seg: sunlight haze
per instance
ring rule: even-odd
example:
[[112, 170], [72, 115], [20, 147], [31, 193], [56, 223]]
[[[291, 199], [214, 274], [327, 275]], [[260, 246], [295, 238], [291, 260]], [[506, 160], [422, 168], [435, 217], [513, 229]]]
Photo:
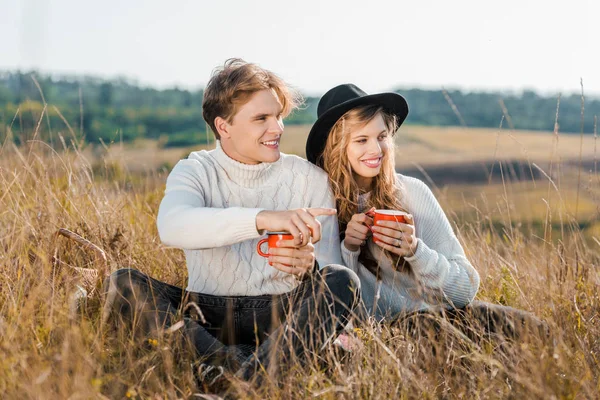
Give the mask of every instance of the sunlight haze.
[[416, 2], [388, 1], [305, 1], [301, 2], [263, 1], [184, 1], [169, 3], [154, 0], [125, 2], [110, 0], [99, 2], [24, 0], [0, 0], [3, 16], [0, 33], [4, 39], [0, 45], [0, 70], [32, 69], [55, 74], [86, 74], [111, 78], [123, 76], [149, 86], [197, 88], [204, 85], [214, 67], [231, 57], [240, 57], [272, 70], [308, 94], [320, 94], [338, 83], [353, 82], [368, 91], [389, 90], [397, 87], [454, 88], [469, 90], [510, 90], [533, 89], [545, 94], [579, 92], [582, 77], [586, 93], [600, 95], [599, 56], [596, 27], [600, 12], [600, 1], [576, 0], [568, 2], [534, 0], [493, 2], [466, 0], [455, 2], [436, 0]]

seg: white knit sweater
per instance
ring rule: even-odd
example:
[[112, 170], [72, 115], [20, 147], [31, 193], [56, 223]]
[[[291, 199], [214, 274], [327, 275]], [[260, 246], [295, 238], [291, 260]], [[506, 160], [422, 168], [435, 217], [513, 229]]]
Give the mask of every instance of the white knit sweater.
[[[230, 158], [222, 149], [217, 140], [217, 148], [210, 151], [192, 152], [187, 159], [179, 161], [168, 177], [165, 194], [160, 206], [157, 221], [158, 230], [162, 243], [185, 250], [188, 272], [188, 291], [224, 296], [248, 296], [285, 293], [295, 288], [298, 284], [294, 276], [280, 271], [268, 265], [267, 259], [257, 255], [256, 247], [262, 233], [256, 230], [256, 215], [263, 210], [284, 210], [313, 207], [335, 208], [335, 203], [324, 172], [307, 161], [296, 156], [283, 154], [277, 162], [254, 165], [242, 164]], [[323, 216], [318, 218], [322, 225], [322, 240], [315, 245], [316, 259], [321, 267], [331, 264], [341, 264], [340, 247], [337, 218], [333, 216]]]
[[[406, 259], [411, 267], [409, 272], [398, 272], [393, 268], [390, 260], [385, 255], [382, 249], [369, 239], [366, 244], [379, 263], [381, 280], [377, 281], [375, 275], [366, 269], [358, 260], [361, 249], [352, 253], [341, 243], [342, 257], [345, 265], [356, 272], [360, 278], [362, 299], [367, 311], [378, 319], [389, 317], [393, 318], [405, 313], [426, 309], [440, 305], [447, 307], [453, 306], [460, 308], [471, 302], [477, 292], [480, 281], [478, 273], [469, 262], [442, 209], [429, 188], [421, 180], [397, 174], [397, 182], [402, 194], [402, 202], [408, 212], [413, 215], [418, 246], [415, 255]], [[366, 198], [362, 197], [358, 203], [365, 204]], [[360, 212], [365, 212], [364, 205], [358, 208]]]

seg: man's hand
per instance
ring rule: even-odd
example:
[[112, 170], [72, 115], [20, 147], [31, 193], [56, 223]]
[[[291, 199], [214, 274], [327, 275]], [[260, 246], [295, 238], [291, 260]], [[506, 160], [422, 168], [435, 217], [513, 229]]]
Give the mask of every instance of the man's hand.
[[335, 215], [337, 210], [328, 208], [305, 208], [285, 211], [262, 211], [256, 215], [256, 221], [257, 231], [265, 230], [273, 232], [283, 231], [289, 232], [293, 235], [295, 240], [294, 247], [299, 247], [306, 246], [310, 241], [314, 244], [318, 242], [321, 238], [321, 224], [315, 217], [323, 215]]
[[269, 248], [270, 257], [268, 259], [274, 268], [286, 273], [293, 274], [300, 278], [301, 278], [307, 273], [311, 272], [315, 262], [314, 246], [310, 241], [307, 245], [300, 247], [295, 247], [294, 240], [280, 240], [278, 244], [280, 247]]
[[344, 246], [349, 250], [353, 252], [357, 251], [360, 247], [365, 244], [371, 227], [373, 224], [373, 219], [365, 213], [359, 213], [353, 215], [346, 228], [344, 242]]

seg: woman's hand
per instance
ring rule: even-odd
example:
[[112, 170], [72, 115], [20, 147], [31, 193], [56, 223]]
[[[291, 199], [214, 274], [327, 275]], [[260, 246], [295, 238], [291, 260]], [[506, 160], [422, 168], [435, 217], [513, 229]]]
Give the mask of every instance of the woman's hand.
[[307, 245], [299, 247], [292, 247], [295, 246], [294, 240], [279, 240], [279, 247], [269, 248], [269, 256], [268, 260], [274, 268], [286, 273], [292, 274], [301, 279], [302, 279], [304, 275], [311, 272], [315, 264], [315, 258], [314, 247], [310, 240]]
[[415, 234], [414, 221], [412, 215], [407, 215], [405, 218], [407, 223], [402, 223], [394, 221], [378, 221], [378, 224], [372, 227], [373, 236], [379, 240], [376, 244], [386, 250], [403, 257], [409, 257], [414, 255], [416, 251], [418, 243]]
[[[346, 228], [344, 241], [344, 245], [349, 251], [356, 252], [361, 246], [365, 244], [369, 233], [370, 233], [370, 228], [373, 224], [373, 219], [365, 213], [359, 213], [353, 215]], [[373, 208], [369, 211], [375, 210]]]

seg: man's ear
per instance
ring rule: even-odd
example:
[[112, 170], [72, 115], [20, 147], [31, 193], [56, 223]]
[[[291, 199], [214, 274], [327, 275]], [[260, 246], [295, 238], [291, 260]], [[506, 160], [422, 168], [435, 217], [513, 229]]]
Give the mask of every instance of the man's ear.
[[221, 117], [216, 117], [214, 121], [214, 124], [218, 134], [221, 138], [229, 139], [230, 137], [229, 128], [229, 124], [226, 120]]

